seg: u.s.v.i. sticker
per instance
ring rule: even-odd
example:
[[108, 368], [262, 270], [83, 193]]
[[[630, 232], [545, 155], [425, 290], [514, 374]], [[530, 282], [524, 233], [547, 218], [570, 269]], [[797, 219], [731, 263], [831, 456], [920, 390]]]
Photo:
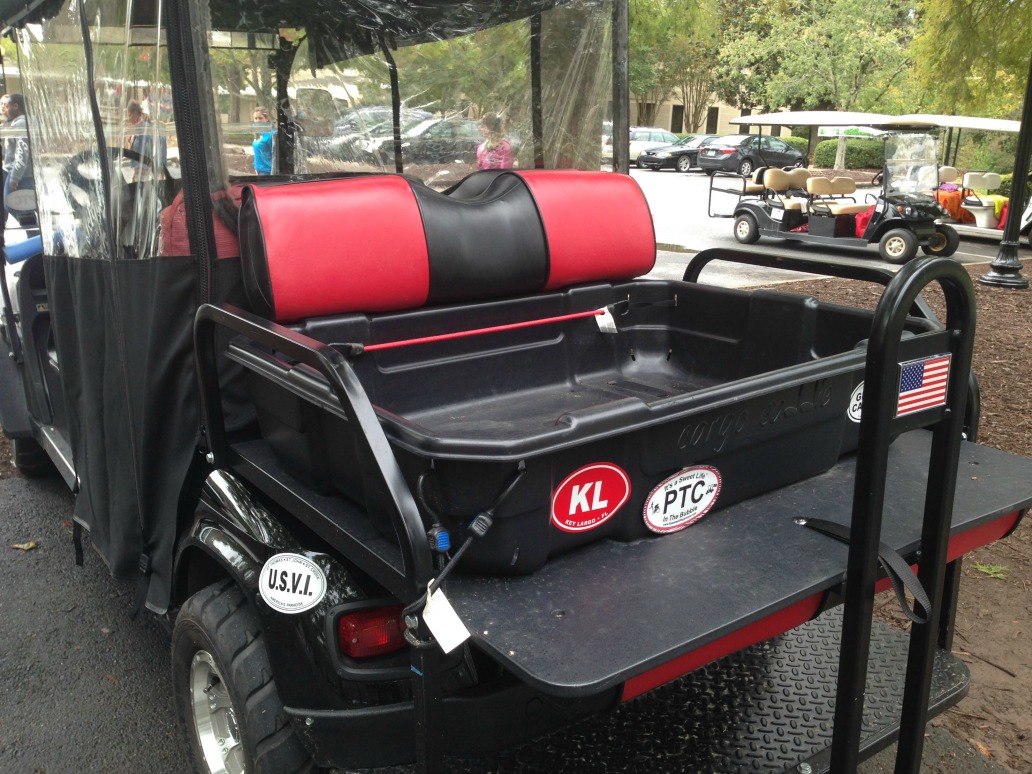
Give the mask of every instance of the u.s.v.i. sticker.
[[270, 607], [279, 612], [293, 614], [304, 612], [318, 605], [326, 593], [327, 585], [325, 574], [317, 564], [303, 555], [288, 553], [281, 553], [270, 558], [262, 568], [259, 586], [261, 597]]

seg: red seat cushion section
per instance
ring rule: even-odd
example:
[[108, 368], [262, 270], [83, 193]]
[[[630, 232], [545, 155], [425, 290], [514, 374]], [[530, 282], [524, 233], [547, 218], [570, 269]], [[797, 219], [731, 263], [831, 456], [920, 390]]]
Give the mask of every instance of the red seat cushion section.
[[549, 252], [550, 268], [546, 290], [599, 280], [625, 280], [648, 273], [654, 266], [656, 254], [655, 236], [650, 210], [641, 189], [631, 177], [617, 173], [564, 170], [534, 170], [518, 172], [529, 187], [537, 205], [544, 225]]
[[419, 210], [408, 181], [399, 176], [378, 176], [250, 188], [261, 220], [268, 274], [277, 321], [289, 321], [314, 316], [358, 311], [373, 312], [415, 308], [425, 304], [429, 290], [429, 265], [425, 234]]

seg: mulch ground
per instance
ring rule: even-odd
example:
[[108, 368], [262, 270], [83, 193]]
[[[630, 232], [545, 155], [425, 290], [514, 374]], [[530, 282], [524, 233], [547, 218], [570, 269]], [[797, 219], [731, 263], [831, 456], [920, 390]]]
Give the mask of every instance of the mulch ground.
[[[1013, 535], [966, 557], [954, 648], [972, 669], [970, 696], [934, 722], [1015, 772], [1032, 772], [1032, 642], [1032, 523], [1024, 522]], [[981, 390], [982, 414], [979, 443], [1032, 458], [1032, 291], [1013, 291], [976, 284], [977, 326], [974, 367]], [[834, 279], [792, 283], [791, 289], [824, 300], [872, 309], [880, 298], [881, 287]], [[893, 596], [879, 598], [879, 617], [902, 627], [907, 622], [897, 610]], [[0, 478], [16, 475], [6, 439], [0, 438]], [[944, 306], [939, 292], [928, 292], [929, 301], [942, 315]], [[967, 267], [974, 280], [988, 270], [987, 264]], [[1023, 276], [1032, 279], [1032, 260], [1024, 261]]]

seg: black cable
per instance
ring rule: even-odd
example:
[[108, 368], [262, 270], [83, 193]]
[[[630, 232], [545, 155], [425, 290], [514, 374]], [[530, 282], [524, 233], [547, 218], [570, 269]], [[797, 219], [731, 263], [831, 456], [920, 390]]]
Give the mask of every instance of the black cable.
[[427, 591], [403, 609], [403, 616], [410, 616], [426, 604], [427, 599], [439, 588], [445, 579], [455, 567], [475, 539], [482, 537], [488, 532], [493, 524], [494, 514], [514, 490], [526, 472], [526, 464], [522, 459], [518, 464], [516, 471], [501, 493], [490, 507], [476, 516], [470, 523], [468, 527], [470, 533], [462, 545], [455, 553], [449, 562], [432, 582]]

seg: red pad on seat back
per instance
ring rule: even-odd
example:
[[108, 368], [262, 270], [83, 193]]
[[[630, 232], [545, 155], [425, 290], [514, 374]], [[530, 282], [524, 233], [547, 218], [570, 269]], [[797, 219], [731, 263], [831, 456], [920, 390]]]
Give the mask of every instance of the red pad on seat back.
[[265, 187], [247, 186], [241, 207], [240, 236], [248, 296], [259, 312], [281, 321], [352, 311], [375, 312], [419, 307], [425, 303], [429, 289], [429, 269], [427, 247], [420, 212], [408, 181], [402, 177], [385, 175], [338, 180], [310, 181]]
[[631, 177], [617, 173], [564, 170], [532, 170], [519, 172], [533, 195], [544, 225], [549, 252], [550, 270], [545, 289], [549, 290], [596, 280], [625, 280], [648, 273], [654, 267], [656, 252], [655, 234], [648, 204], [638, 185]]

